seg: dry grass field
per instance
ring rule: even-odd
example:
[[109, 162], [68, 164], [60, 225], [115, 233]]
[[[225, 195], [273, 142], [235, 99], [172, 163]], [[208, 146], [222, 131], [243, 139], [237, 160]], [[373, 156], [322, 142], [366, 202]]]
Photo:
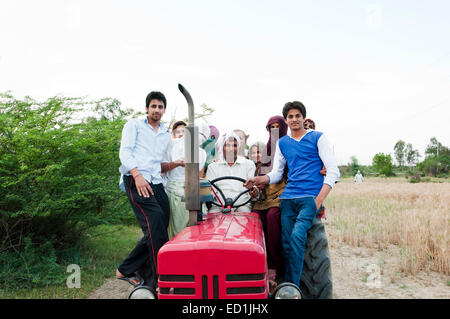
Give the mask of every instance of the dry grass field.
[[450, 275], [449, 227], [450, 218], [450, 183], [421, 183], [413, 184], [399, 178], [391, 179], [371, 178], [358, 185], [351, 180], [344, 180], [337, 184], [325, 202], [328, 211], [326, 223], [339, 242], [358, 247], [366, 247], [381, 250], [393, 246], [398, 247], [399, 261], [398, 270], [406, 275], [414, 275], [421, 271], [432, 271], [445, 275]]

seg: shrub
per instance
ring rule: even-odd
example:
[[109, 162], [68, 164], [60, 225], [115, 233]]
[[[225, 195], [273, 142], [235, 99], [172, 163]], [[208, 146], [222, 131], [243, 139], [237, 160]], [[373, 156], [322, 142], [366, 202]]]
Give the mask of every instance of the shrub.
[[[118, 156], [121, 132], [126, 116], [130, 115], [131, 111], [122, 111], [118, 100], [108, 99], [88, 102], [81, 98], [53, 97], [44, 102], [38, 102], [28, 97], [19, 100], [7, 93], [0, 96], [0, 251], [4, 252], [13, 249], [28, 249], [49, 243], [56, 249], [75, 243], [85, 229], [103, 223], [113, 223], [133, 218], [125, 197], [118, 187], [119, 174], [118, 169], [120, 164]], [[86, 117], [86, 112], [92, 116]]]
[[416, 175], [410, 176], [408, 181], [411, 183], [417, 183], [421, 182], [421, 178], [419, 174], [414, 174]]
[[32, 241], [32, 234], [24, 238], [24, 249], [5, 252], [0, 255], [0, 286], [11, 288], [26, 288], [34, 286], [43, 286], [51, 284], [59, 284], [65, 281], [67, 276], [66, 269], [57, 263], [57, 253], [50, 240], [41, 245], [34, 245]]

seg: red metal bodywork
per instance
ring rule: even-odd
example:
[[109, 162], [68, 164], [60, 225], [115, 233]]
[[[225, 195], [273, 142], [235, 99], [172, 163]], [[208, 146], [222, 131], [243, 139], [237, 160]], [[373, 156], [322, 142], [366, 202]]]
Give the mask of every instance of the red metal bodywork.
[[163, 246], [158, 253], [158, 285], [160, 289], [159, 299], [193, 299], [208, 298], [231, 299], [250, 298], [268, 298], [267, 263], [263, 229], [261, 221], [257, 213], [232, 213], [228, 214], [216, 213], [209, 214], [205, 221], [200, 222], [199, 225], [187, 227]]

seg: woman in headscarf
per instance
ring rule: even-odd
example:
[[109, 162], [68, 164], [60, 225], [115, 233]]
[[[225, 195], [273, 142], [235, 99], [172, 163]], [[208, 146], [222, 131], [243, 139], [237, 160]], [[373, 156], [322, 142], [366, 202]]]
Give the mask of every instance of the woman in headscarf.
[[[186, 209], [185, 204], [182, 200], [184, 196], [185, 174], [185, 168], [183, 164], [182, 166], [167, 171], [165, 174], [167, 178], [166, 191], [170, 205], [170, 216], [168, 230], [169, 240], [173, 237], [188, 225], [189, 219], [189, 213]], [[184, 136], [173, 140], [166, 154], [164, 162], [172, 162], [181, 161], [184, 165], [185, 147]], [[206, 141], [209, 137], [210, 133], [209, 127], [204, 122], [199, 122], [197, 125], [199, 129], [199, 145]], [[202, 174], [206, 159], [206, 151], [199, 147], [199, 165], [200, 177]]]
[[304, 128], [306, 129], [310, 129], [315, 130], [315, 122], [311, 119], [308, 118], [304, 120]]
[[[279, 183], [267, 185], [264, 189], [260, 198], [255, 204], [253, 208], [258, 212], [262, 220], [265, 234], [266, 242], [269, 273], [269, 280], [271, 291], [277, 286], [275, 280], [278, 274], [282, 269], [283, 263], [281, 239], [281, 222], [280, 197], [286, 185], [287, 173], [287, 167], [285, 167], [284, 177]], [[268, 121], [266, 125], [266, 129], [269, 133], [269, 139], [262, 153], [261, 164], [257, 166], [255, 176], [260, 175], [264, 175], [268, 173], [272, 170], [273, 160], [278, 139], [287, 134], [288, 125], [282, 116], [273, 116]]]
[[210, 138], [212, 138], [216, 140], [219, 138], [220, 134], [219, 130], [214, 126], [213, 125], [209, 125], [210, 131]]
[[248, 159], [253, 161], [257, 167], [261, 165], [261, 158], [263, 150], [265, 146], [266, 145], [262, 142], [255, 142], [249, 147], [248, 154]]
[[216, 152], [215, 153], [216, 143], [219, 138], [219, 130], [214, 126], [209, 124], [210, 134], [209, 138], [202, 143], [201, 146], [205, 151], [207, 156], [203, 175], [205, 175], [207, 172], [208, 167], [211, 162], [213, 162]]

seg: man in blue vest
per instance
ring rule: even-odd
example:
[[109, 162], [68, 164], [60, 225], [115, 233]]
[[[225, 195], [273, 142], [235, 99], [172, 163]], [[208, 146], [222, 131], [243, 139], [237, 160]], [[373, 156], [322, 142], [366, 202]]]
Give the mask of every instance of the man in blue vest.
[[[325, 199], [338, 179], [340, 175], [334, 155], [326, 138], [322, 132], [304, 128], [304, 121], [306, 117], [306, 109], [301, 102], [295, 101], [286, 103], [283, 109], [283, 115], [290, 129], [290, 134], [283, 137], [277, 142], [272, 171], [266, 175], [254, 177], [247, 180], [244, 186], [249, 187], [255, 185], [261, 188], [268, 184], [278, 183], [281, 179], [286, 165], [288, 169], [288, 179], [287, 184], [280, 198], [283, 254], [285, 261], [285, 281], [294, 283], [299, 287], [303, 265], [307, 234]], [[327, 171], [325, 178], [320, 172], [324, 165]]]

